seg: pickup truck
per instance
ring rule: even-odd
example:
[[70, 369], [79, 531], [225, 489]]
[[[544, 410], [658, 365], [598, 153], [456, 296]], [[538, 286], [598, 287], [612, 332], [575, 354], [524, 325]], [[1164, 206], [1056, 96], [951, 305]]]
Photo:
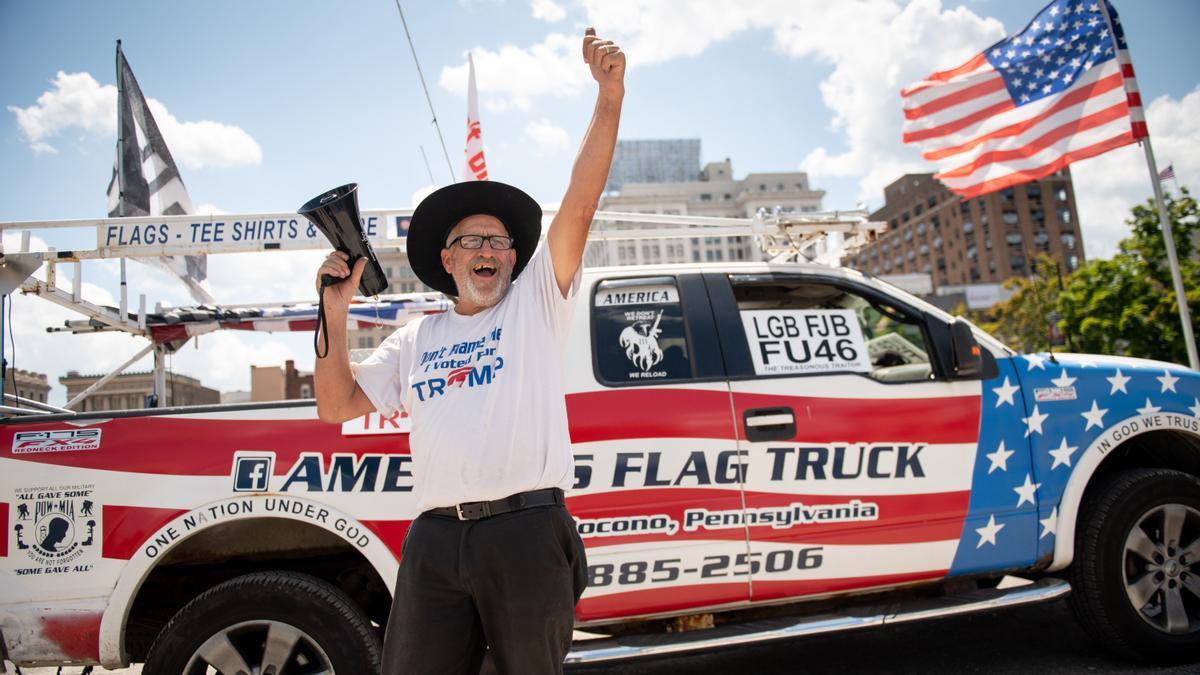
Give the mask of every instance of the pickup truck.
[[[589, 585], [576, 610], [580, 636], [567, 662], [593, 663], [936, 617], [1068, 596], [1075, 613], [1098, 643], [1128, 657], [1174, 663], [1200, 656], [1200, 374], [1176, 364], [1108, 356], [1016, 353], [982, 331], [879, 279], [848, 270], [801, 264], [734, 263], [586, 269], [571, 332], [565, 372], [576, 478], [567, 503], [587, 548]], [[369, 672], [377, 663], [405, 530], [416, 515], [405, 417], [373, 414], [337, 426], [319, 422], [312, 400], [274, 403], [13, 417], [0, 421], [0, 630], [5, 658], [20, 665], [97, 664], [110, 668], [146, 661], [144, 673]], [[496, 372], [460, 377], [442, 387], [467, 387]]]

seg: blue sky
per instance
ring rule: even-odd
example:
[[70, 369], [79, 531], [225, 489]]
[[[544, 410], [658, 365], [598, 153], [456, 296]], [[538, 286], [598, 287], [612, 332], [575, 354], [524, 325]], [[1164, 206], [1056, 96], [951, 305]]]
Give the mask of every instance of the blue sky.
[[[473, 52], [478, 71], [483, 135], [491, 177], [523, 187], [545, 204], [559, 201], [592, 106], [593, 90], [576, 50], [586, 24], [623, 44], [630, 59], [621, 138], [701, 138], [703, 161], [732, 158], [736, 177], [759, 171], [809, 170], [812, 185], [826, 190], [825, 207], [880, 206], [883, 186], [904, 171], [929, 170], [915, 150], [900, 145], [899, 88], [933, 70], [953, 66], [1033, 18], [1041, 1], [862, 0], [855, 2], [624, 0], [467, 0], [439, 2], [403, 2], [455, 172], [461, 163], [464, 131], [466, 52]], [[161, 104], [158, 117], [194, 203], [229, 212], [286, 211], [327, 187], [357, 180], [364, 208], [406, 207], [431, 184], [419, 150], [424, 146], [436, 181], [445, 184], [450, 174], [425, 102], [394, 1], [326, 2], [0, 2], [0, 98], [3, 104], [0, 221], [96, 217], [103, 214], [115, 142], [113, 98], [115, 41], [119, 37], [144, 93]], [[1200, 62], [1200, 4], [1193, 0], [1117, 1], [1130, 45], [1160, 164], [1173, 162], [1183, 185], [1200, 175], [1200, 78], [1193, 64]], [[1131, 204], [1149, 195], [1149, 180], [1137, 149], [1128, 148], [1074, 166], [1083, 235], [1089, 255], [1109, 255], [1125, 231], [1122, 221]], [[283, 264], [237, 255], [213, 266], [213, 291], [222, 302], [295, 299], [311, 294], [304, 255]], [[32, 310], [16, 320], [31, 337], [24, 344], [27, 361], [55, 377], [69, 367], [94, 371], [137, 351], [128, 337], [67, 338], [103, 346], [79, 350], [80, 364], [34, 361], [32, 343], [45, 344], [44, 319]], [[274, 336], [237, 343], [249, 360], [312, 362], [303, 340]], [[141, 272], [143, 284], [167, 303], [184, 304], [188, 298], [166, 278]], [[116, 291], [111, 265], [84, 276], [100, 295]], [[222, 390], [249, 385], [245, 365], [213, 377]], [[90, 237], [63, 233], [40, 236], [42, 245], [82, 246]], [[177, 357], [204, 369], [204, 345], [193, 359]]]

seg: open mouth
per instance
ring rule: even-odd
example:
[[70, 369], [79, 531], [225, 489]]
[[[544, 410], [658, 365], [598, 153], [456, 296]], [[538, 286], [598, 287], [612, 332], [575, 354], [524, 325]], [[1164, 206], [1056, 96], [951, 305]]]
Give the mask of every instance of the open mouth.
[[496, 266], [493, 263], [477, 263], [472, 269], [472, 273], [483, 278], [493, 278], [497, 272]]

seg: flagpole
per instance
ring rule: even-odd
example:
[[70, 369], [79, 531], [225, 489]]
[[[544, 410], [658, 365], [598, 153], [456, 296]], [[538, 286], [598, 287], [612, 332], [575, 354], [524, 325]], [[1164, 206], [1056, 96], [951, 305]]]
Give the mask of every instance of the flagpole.
[[1151, 176], [1156, 204], [1162, 229], [1170, 269], [1177, 300], [1190, 367], [1200, 371], [1200, 360], [1194, 335], [1188, 305], [1177, 256], [1171, 220], [1165, 206], [1155, 158], [1153, 153], [1149, 134], [1141, 140]]
[[118, 118], [117, 123], [117, 159], [116, 166], [118, 174], [118, 181], [117, 185], [119, 197], [117, 207], [117, 216], [127, 216], [127, 205], [123, 194], [126, 183], [124, 157], [127, 139], [122, 135], [125, 128], [125, 111], [122, 102], [124, 98], [124, 84], [120, 64], [122, 56], [122, 43], [119, 38], [116, 42], [116, 53], [117, 99]]
[[[1191, 369], [1200, 370], [1200, 358], [1198, 354], [1186, 295], [1178, 262], [1171, 221], [1163, 200], [1161, 184], [1147, 126], [1145, 126], [1145, 136], [1138, 140], [1144, 150], [1153, 188], [1153, 192], [1163, 234], [1165, 247], [1177, 301], [1189, 363]], [[1124, 65], [1120, 63], [1120, 54], [1122, 47], [1118, 39], [1109, 9], [1108, 0], [1101, 1], [1102, 11], [1114, 51], [1114, 56], [1121, 68], [1123, 82], [1133, 78], [1130, 56], [1130, 76], [1126, 77]], [[1137, 95], [1136, 91], [1131, 93], [1127, 83], [1125, 89], [1131, 95]]]

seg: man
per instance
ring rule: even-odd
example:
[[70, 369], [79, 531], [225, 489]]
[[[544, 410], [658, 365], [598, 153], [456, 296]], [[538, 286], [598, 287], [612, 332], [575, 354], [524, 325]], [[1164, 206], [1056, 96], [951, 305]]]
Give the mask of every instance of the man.
[[[384, 648], [384, 673], [478, 673], [486, 645], [500, 673], [558, 673], [571, 643], [575, 605], [587, 582], [583, 544], [562, 499], [573, 478], [561, 367], [587, 233], [610, 168], [624, 92], [625, 56], [616, 44], [599, 38], [590, 27], [583, 38], [582, 55], [599, 87], [595, 109], [559, 210], [540, 249], [541, 209], [521, 190], [493, 181], [461, 183], [442, 188], [425, 199], [414, 212], [407, 241], [410, 264], [421, 281], [457, 299], [453, 311], [416, 320], [394, 333], [366, 360], [353, 368], [344, 349], [316, 361], [315, 380], [319, 415], [323, 421], [339, 422], [376, 410], [387, 414], [404, 407], [413, 421], [409, 441], [414, 462], [415, 494], [421, 512], [406, 536]], [[345, 255], [335, 251], [317, 273], [347, 279], [325, 290], [330, 344], [345, 344], [346, 311], [366, 263], [362, 259], [350, 270]]]

